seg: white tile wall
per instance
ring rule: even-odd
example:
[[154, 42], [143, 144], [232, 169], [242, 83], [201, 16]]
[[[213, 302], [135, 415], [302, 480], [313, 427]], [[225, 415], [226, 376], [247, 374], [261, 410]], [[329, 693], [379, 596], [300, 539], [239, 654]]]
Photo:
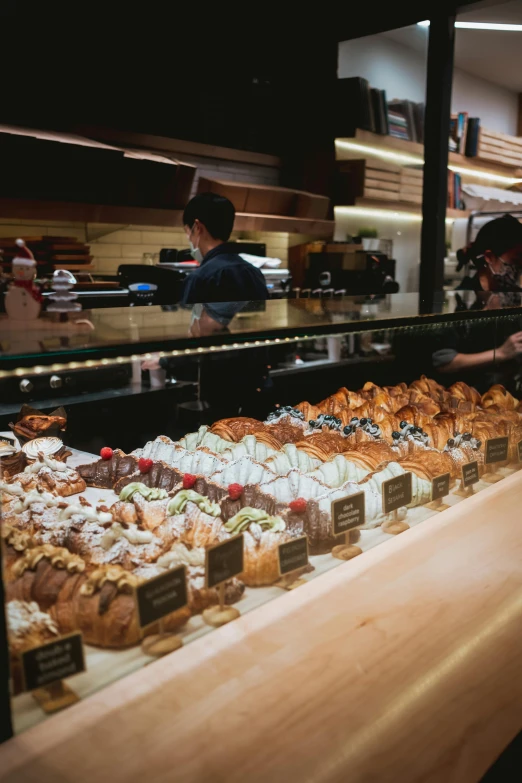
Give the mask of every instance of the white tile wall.
[[[187, 241], [183, 229], [174, 229], [168, 226], [154, 227], [140, 225], [116, 226], [109, 224], [92, 224], [86, 225], [77, 222], [14, 220], [0, 218], [0, 237], [17, 236], [25, 237], [43, 235], [71, 236], [89, 244], [94, 258], [94, 270], [103, 273], [114, 274], [121, 263], [141, 263], [144, 253], [159, 253], [162, 248], [187, 248]], [[210, 177], [261, 184], [275, 185], [279, 183], [279, 169], [252, 164], [217, 160], [202, 157], [180, 156], [180, 159], [198, 166], [193, 188], [193, 195], [197, 190], [200, 175]], [[263, 233], [259, 232], [234, 232], [232, 238], [264, 242], [267, 246], [267, 256], [281, 258], [286, 265], [289, 243], [295, 243], [293, 235], [280, 232]]]

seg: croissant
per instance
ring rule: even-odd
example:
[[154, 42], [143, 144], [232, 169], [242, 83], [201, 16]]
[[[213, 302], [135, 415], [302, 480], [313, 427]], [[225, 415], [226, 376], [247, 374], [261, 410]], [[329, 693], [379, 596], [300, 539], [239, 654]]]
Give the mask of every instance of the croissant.
[[303, 435], [303, 428], [291, 424], [287, 421], [281, 421], [280, 423], [267, 425], [265, 431], [256, 433], [256, 439], [268, 445], [274, 444], [273, 448], [277, 450], [286, 444], [295, 443], [302, 439]]
[[433, 399], [439, 399], [444, 395], [446, 391], [445, 387], [435, 381], [435, 380], [427, 378], [425, 375], [421, 375], [420, 379], [411, 383], [409, 387], [412, 390], [416, 390], [424, 394], [435, 397]]
[[170, 530], [173, 532], [176, 539], [185, 544], [192, 547], [208, 547], [218, 542], [222, 531], [223, 521], [220, 516], [213, 516], [202, 511], [193, 502], [188, 502], [186, 506], [185, 513], [169, 518]]
[[371, 418], [374, 423], [378, 423], [387, 417], [390, 413], [384, 408], [375, 404], [373, 400], [372, 401], [368, 401], [354, 410], [354, 416], [360, 419], [363, 418]]
[[358, 393], [367, 400], [372, 399], [376, 396], [384, 391], [381, 387], [377, 385], [372, 382], [366, 382], [362, 388]]
[[23, 690], [23, 681], [20, 657], [22, 653], [34, 647], [42, 646], [59, 638], [60, 634], [57, 626], [49, 615], [40, 611], [38, 605], [34, 602], [28, 602], [13, 600], [6, 604], [6, 616], [10, 658], [10, 667], [13, 684], [13, 692], [15, 696]]
[[114, 487], [117, 481], [131, 474], [138, 472], [138, 461], [133, 455], [127, 455], [122, 451], [118, 449], [113, 452], [111, 459], [100, 459], [92, 463], [81, 465], [77, 467], [77, 471], [81, 477], [85, 480], [87, 486], [91, 486], [106, 489], [110, 489]]
[[340, 409], [347, 407], [347, 403], [346, 396], [343, 389], [340, 389], [334, 394], [317, 404], [317, 406], [321, 413], [332, 415], [336, 415]]
[[453, 397], [470, 402], [476, 405], [480, 405], [481, 401], [481, 394], [474, 388], [469, 386], [463, 382], [458, 381], [448, 388], [448, 391]]
[[[35, 601], [43, 611], [48, 611], [62, 634], [80, 630], [86, 643], [103, 647], [125, 647], [138, 643], [143, 635], [138, 626], [133, 589], [140, 582], [137, 578], [118, 566], [104, 566], [86, 575], [84, 561], [66, 550], [49, 546], [43, 546], [28, 550], [26, 554], [15, 563], [11, 570], [12, 578], [6, 585], [7, 600]], [[167, 616], [163, 621], [165, 630], [175, 630], [189, 618], [190, 610], [186, 607]], [[148, 627], [146, 633], [155, 633], [158, 625]]]
[[383, 387], [386, 392], [392, 397], [400, 396], [406, 393], [408, 389], [407, 383], [402, 382], [393, 386], [387, 386]]
[[505, 387], [499, 384], [495, 384], [482, 396], [481, 400], [483, 407], [488, 408], [492, 405], [497, 405], [500, 407], [515, 411], [520, 402], [508, 392]]
[[308, 402], [304, 401], [295, 406], [295, 408], [303, 413], [305, 421], [314, 420], [320, 415], [321, 411], [318, 406], [312, 405]]
[[332, 454], [341, 453], [350, 447], [346, 439], [335, 433], [317, 433], [307, 437], [295, 444], [297, 448], [322, 461], [326, 461]]
[[433, 421], [432, 416], [428, 415], [421, 411], [417, 405], [410, 405], [402, 408], [396, 413], [396, 418], [400, 421], [405, 421], [423, 429]]
[[429, 437], [429, 443], [434, 448], [440, 451], [444, 449], [449, 439], [455, 434], [453, 428], [453, 421], [441, 420], [437, 421], [433, 420], [433, 421], [424, 425], [423, 429]]
[[262, 422], [252, 418], [244, 417], [233, 417], [235, 418], [222, 419], [216, 422], [211, 426], [210, 431], [215, 434], [226, 440], [234, 442], [238, 442], [246, 435], [264, 431], [265, 426]]
[[419, 477], [427, 481], [431, 481], [436, 477], [446, 473], [450, 473], [454, 476], [454, 465], [449, 455], [443, 452], [438, 452], [432, 449], [426, 449], [416, 452], [414, 457], [411, 456], [407, 458], [399, 460], [399, 462], [405, 471], [410, 471]]
[[342, 387], [335, 393], [339, 400], [344, 397], [344, 406], [351, 408], [357, 407], [364, 403], [364, 398], [359, 393], [348, 390], [346, 387]]

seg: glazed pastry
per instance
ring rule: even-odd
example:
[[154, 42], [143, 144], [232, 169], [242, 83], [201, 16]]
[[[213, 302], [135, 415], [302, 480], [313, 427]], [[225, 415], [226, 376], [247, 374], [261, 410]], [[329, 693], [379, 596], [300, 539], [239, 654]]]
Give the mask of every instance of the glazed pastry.
[[424, 394], [432, 397], [435, 399], [442, 399], [447, 389], [435, 381], [426, 377], [425, 375], [421, 375], [420, 379], [410, 384], [409, 389], [417, 390]]
[[60, 635], [58, 627], [49, 614], [40, 611], [37, 603], [15, 600], [7, 602], [6, 609], [6, 618], [10, 657], [11, 675], [13, 683], [13, 695], [20, 693], [23, 688], [23, 681], [20, 657], [22, 653], [32, 648], [44, 645], [58, 639]]

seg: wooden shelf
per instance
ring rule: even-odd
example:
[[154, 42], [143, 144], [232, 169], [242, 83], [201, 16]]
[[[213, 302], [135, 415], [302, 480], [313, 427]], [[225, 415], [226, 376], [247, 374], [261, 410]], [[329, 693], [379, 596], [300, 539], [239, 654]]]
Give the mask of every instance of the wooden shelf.
[[[422, 212], [421, 206], [413, 203], [373, 199], [363, 197], [355, 199], [355, 204], [335, 205], [339, 208], [347, 207], [360, 207], [370, 209], [375, 209], [392, 212], [396, 212], [409, 213], [421, 216]], [[470, 212], [466, 210], [462, 210], [447, 208], [446, 213], [446, 217], [451, 218], [464, 217], [468, 217]]]
[[70, 271], [91, 271], [95, 268], [93, 263], [89, 264], [76, 264], [62, 263], [60, 264], [53, 264], [53, 268], [56, 270], [60, 270], [64, 269]]
[[[170, 227], [182, 227], [183, 210], [152, 209], [141, 207], [133, 207], [64, 202], [38, 201], [0, 198], [0, 213], [3, 218], [41, 220], [56, 220], [121, 225], [144, 225]], [[240, 231], [285, 232], [327, 238], [333, 236], [334, 228], [334, 221], [261, 214], [237, 213], [234, 229]]]
[[[351, 138], [337, 138], [337, 142], [356, 143], [368, 147], [376, 148], [376, 155], [382, 150], [405, 155], [415, 158], [419, 158], [418, 165], [423, 164], [424, 152], [424, 145], [419, 143], [373, 133], [369, 131], [357, 129], [355, 137]], [[468, 170], [471, 177], [476, 171], [505, 177], [522, 178], [522, 167], [499, 164], [494, 165], [487, 161], [483, 161], [479, 158], [470, 158], [454, 152], [449, 152], [449, 164]], [[352, 158], [357, 156], [364, 157], [370, 153], [363, 151], [359, 154], [356, 149], [346, 150], [344, 154], [340, 154], [340, 148], [336, 146], [336, 156], [338, 160]], [[409, 163], [405, 162], [402, 165], [417, 165], [413, 162]], [[401, 165], [400, 159], [396, 164]]]

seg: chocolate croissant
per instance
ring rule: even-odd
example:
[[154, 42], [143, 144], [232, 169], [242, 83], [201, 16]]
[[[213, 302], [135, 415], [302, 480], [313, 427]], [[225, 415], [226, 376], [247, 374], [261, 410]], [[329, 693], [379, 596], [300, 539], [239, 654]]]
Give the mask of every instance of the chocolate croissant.
[[[85, 573], [85, 562], [79, 557], [59, 548], [44, 546], [28, 550], [11, 568], [11, 579], [6, 586], [8, 600], [36, 601], [42, 611], [48, 611], [62, 634], [78, 631], [82, 632], [85, 642], [96, 646], [114, 648], [131, 646], [138, 643], [143, 635], [138, 625], [133, 589], [140, 581], [131, 574], [118, 566], [102, 566], [89, 574]], [[190, 610], [186, 607], [167, 616], [163, 621], [166, 632], [175, 630], [189, 618]], [[158, 625], [147, 628], [147, 633], [155, 633]]]

